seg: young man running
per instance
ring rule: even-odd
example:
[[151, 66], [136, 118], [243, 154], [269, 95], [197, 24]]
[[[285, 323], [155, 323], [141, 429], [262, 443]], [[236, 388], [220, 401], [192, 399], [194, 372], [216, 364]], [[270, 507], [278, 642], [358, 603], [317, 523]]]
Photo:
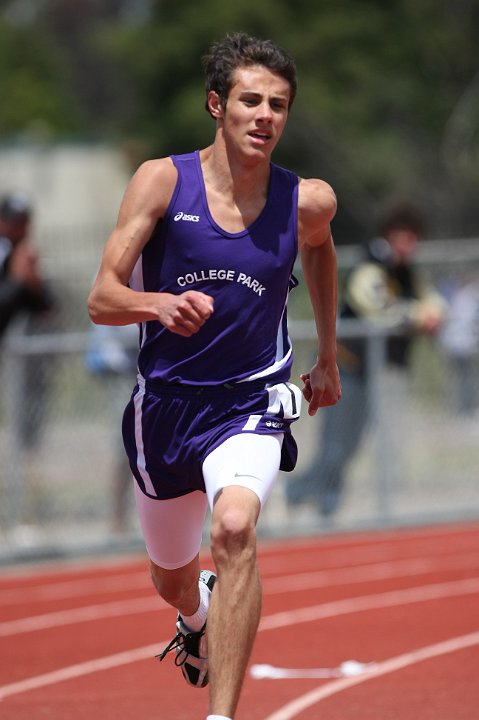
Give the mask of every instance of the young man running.
[[[338, 294], [335, 255], [330, 226], [337, 205], [332, 189], [322, 180], [300, 178], [270, 161], [282, 133], [297, 89], [294, 61], [275, 43], [236, 33], [213, 45], [204, 60], [206, 80], [206, 108], [217, 125], [212, 145], [197, 152], [145, 162], [133, 176], [122, 202], [117, 225], [109, 239], [89, 300], [90, 315], [95, 324], [140, 324], [138, 381], [124, 415], [123, 437], [135, 479], [136, 500], [155, 585], [162, 598], [178, 610], [177, 635], [160, 657], [173, 648], [186, 680], [199, 688], [209, 683], [209, 720], [233, 720], [260, 616], [261, 590], [256, 558], [256, 522], [280, 469], [293, 469], [297, 450], [289, 427], [299, 416], [301, 391], [289, 381], [293, 356], [286, 323], [287, 293], [296, 284], [291, 272], [299, 249], [318, 331], [318, 360], [301, 378], [310, 416], [320, 407], [336, 403], [341, 393], [336, 361], [335, 317]], [[211, 551], [217, 575], [200, 570], [198, 556], [208, 501], [211, 508]]]

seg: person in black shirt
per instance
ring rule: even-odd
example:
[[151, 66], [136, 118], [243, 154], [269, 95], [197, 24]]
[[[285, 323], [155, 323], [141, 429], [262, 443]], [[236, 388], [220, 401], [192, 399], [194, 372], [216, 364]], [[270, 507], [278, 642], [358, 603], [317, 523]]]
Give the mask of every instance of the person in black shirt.
[[0, 337], [4, 334], [10, 323], [21, 313], [39, 313], [50, 309], [52, 305], [51, 294], [40, 273], [38, 254], [28, 237], [32, 214], [32, 207], [27, 197], [20, 193], [10, 193], [0, 199]]

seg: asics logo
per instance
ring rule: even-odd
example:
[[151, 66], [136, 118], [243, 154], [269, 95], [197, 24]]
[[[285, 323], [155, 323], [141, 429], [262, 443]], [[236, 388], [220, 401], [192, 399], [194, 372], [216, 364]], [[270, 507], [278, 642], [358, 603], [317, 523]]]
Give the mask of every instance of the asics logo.
[[177, 222], [181, 220], [191, 222], [199, 222], [200, 218], [198, 215], [192, 215], [184, 213], [180, 210], [174, 217], [174, 221]]

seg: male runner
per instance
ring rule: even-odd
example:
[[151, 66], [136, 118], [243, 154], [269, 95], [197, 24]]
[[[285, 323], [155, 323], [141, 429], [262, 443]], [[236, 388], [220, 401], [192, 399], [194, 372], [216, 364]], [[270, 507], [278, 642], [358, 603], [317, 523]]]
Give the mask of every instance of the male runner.
[[[293, 469], [297, 453], [289, 425], [298, 418], [301, 392], [289, 382], [292, 354], [286, 323], [286, 299], [295, 282], [291, 271], [299, 248], [318, 330], [318, 358], [312, 369], [301, 377], [310, 415], [339, 399], [341, 391], [336, 363], [335, 317], [337, 298], [335, 253], [330, 228], [337, 204], [331, 187], [319, 180], [305, 180], [271, 163], [271, 155], [282, 134], [297, 87], [294, 62], [277, 44], [236, 33], [213, 45], [204, 59], [207, 109], [217, 125], [213, 143], [202, 151], [145, 162], [136, 172], [125, 193], [116, 227], [110, 237], [89, 300], [90, 317], [99, 324], [140, 323], [138, 381], [123, 419], [124, 442], [136, 481], [136, 499], [155, 586], [162, 598], [178, 610], [177, 635], [160, 657], [173, 648], [187, 682], [200, 687], [209, 682], [209, 720], [233, 719], [260, 616], [261, 590], [256, 558], [255, 525], [280, 468]], [[217, 575], [200, 570], [198, 558], [207, 503], [211, 506], [211, 551]], [[205, 629], [208, 614], [207, 649]]]

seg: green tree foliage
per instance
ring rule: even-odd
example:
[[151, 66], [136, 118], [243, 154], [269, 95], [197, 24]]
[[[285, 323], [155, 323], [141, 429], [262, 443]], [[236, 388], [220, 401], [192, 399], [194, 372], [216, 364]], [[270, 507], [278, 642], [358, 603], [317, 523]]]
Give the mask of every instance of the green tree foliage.
[[68, 90], [68, 84], [63, 73], [65, 67], [61, 53], [50, 43], [47, 32], [40, 33], [32, 27], [10, 26], [0, 18], [0, 84], [2, 99], [0, 106], [0, 136], [6, 136], [35, 133], [39, 134], [61, 133], [79, 129], [79, 114], [75, 104], [75, 99]]
[[0, 132], [12, 134], [27, 127], [32, 118], [43, 119], [56, 134], [77, 130], [90, 137], [133, 138], [142, 142], [147, 156], [183, 151], [209, 143], [215, 127], [205, 110], [201, 58], [212, 41], [235, 29], [273, 38], [295, 56], [299, 77], [299, 92], [282, 145], [274, 158], [302, 174], [325, 177], [337, 190], [340, 206], [336, 233], [349, 243], [370, 232], [382, 204], [398, 196], [413, 199], [426, 208], [434, 234], [476, 233], [479, 225], [478, 185], [479, 123], [479, 0], [261, 0], [84, 0], [13, 0], [2, 3], [8, 8], [28, 5], [37, 7], [29, 24], [19, 27], [4, 20], [0, 25], [0, 76], [9, 107], [0, 117]]

